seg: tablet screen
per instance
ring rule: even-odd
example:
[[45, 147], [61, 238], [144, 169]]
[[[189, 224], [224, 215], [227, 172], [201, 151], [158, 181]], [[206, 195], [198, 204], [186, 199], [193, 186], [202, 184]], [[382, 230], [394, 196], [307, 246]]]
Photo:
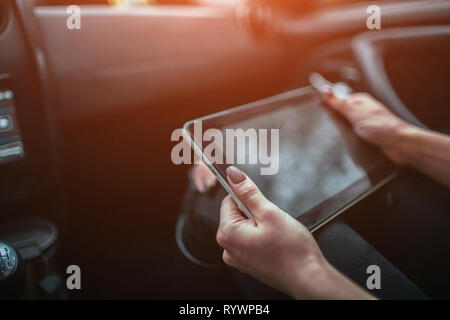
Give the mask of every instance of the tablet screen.
[[[224, 139], [221, 150], [227, 145], [227, 129], [253, 129], [258, 133], [262, 130], [267, 129], [267, 151], [264, 163], [258, 156], [257, 163], [250, 164], [250, 157], [258, 153], [259, 143], [250, 143], [249, 138], [244, 145], [235, 143], [234, 159], [225, 159], [242, 170], [251, 178], [270, 201], [311, 228], [325, 219], [372, 188], [392, 171], [378, 151], [358, 139], [346, 121], [323, 106], [317, 95], [308, 94], [297, 97], [234, 111], [229, 113], [203, 120], [203, 129], [216, 128], [222, 131]], [[278, 150], [272, 147], [271, 133], [273, 128], [278, 130]], [[222, 176], [226, 178], [225, 170], [230, 164], [216, 164], [214, 164]], [[271, 174], [263, 175], [260, 170], [265, 167], [271, 167]], [[245, 163], [239, 163], [237, 156], [240, 153], [245, 155]], [[208, 143], [203, 142], [203, 148]], [[259, 134], [257, 139], [263, 138]]]

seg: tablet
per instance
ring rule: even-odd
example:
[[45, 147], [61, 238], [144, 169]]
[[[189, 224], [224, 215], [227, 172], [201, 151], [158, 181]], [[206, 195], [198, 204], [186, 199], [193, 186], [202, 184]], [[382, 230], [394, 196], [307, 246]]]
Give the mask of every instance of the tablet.
[[[202, 153], [203, 161], [211, 168], [227, 191], [231, 194], [226, 177], [226, 168], [231, 165], [238, 167], [252, 179], [266, 197], [280, 208], [297, 219], [310, 230], [314, 231], [365, 197], [393, 179], [397, 174], [394, 166], [382, 156], [379, 151], [360, 140], [353, 132], [346, 120], [322, 105], [319, 95], [310, 87], [305, 87], [187, 122], [184, 126], [185, 135], [197, 153]], [[256, 132], [253, 145], [250, 133], [246, 136], [245, 143], [231, 143], [229, 139], [237, 137], [226, 133], [238, 131], [247, 133]], [[199, 136], [212, 131], [207, 129], [214, 129], [215, 133], [221, 132], [223, 139]], [[234, 145], [234, 151], [230, 153], [228, 147]], [[260, 144], [264, 137], [267, 142]], [[265, 153], [260, 151], [266, 147]]]

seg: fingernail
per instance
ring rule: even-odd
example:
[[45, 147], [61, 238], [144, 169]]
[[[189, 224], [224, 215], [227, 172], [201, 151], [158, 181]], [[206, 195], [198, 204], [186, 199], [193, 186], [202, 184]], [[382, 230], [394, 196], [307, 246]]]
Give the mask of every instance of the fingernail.
[[246, 179], [246, 177], [244, 173], [240, 170], [237, 168], [233, 166], [231, 166], [226, 169], [226, 173], [227, 175], [230, 179], [233, 184], [238, 184]]

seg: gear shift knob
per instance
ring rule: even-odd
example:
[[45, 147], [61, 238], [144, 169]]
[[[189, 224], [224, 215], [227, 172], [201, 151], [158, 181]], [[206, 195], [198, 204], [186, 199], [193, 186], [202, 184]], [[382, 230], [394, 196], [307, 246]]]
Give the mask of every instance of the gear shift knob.
[[16, 299], [20, 298], [24, 290], [25, 286], [25, 273], [24, 264], [19, 254], [10, 246], [4, 242], [0, 242], [0, 299]]

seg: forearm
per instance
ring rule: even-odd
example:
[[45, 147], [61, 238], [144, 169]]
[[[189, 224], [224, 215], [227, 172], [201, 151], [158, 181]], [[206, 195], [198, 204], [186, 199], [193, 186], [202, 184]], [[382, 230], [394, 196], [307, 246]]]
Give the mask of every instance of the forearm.
[[416, 127], [408, 126], [400, 131], [397, 135], [397, 143], [396, 148], [398, 157], [397, 158], [399, 163], [415, 169], [435, 179], [450, 188], [450, 137], [445, 135]]
[[371, 300], [375, 299], [374, 297], [351, 281], [327, 262], [325, 261], [312, 267], [310, 271], [300, 273], [297, 278], [298, 279], [295, 283], [291, 295], [296, 299], [306, 299], [311, 300], [315, 299], [324, 300]]

